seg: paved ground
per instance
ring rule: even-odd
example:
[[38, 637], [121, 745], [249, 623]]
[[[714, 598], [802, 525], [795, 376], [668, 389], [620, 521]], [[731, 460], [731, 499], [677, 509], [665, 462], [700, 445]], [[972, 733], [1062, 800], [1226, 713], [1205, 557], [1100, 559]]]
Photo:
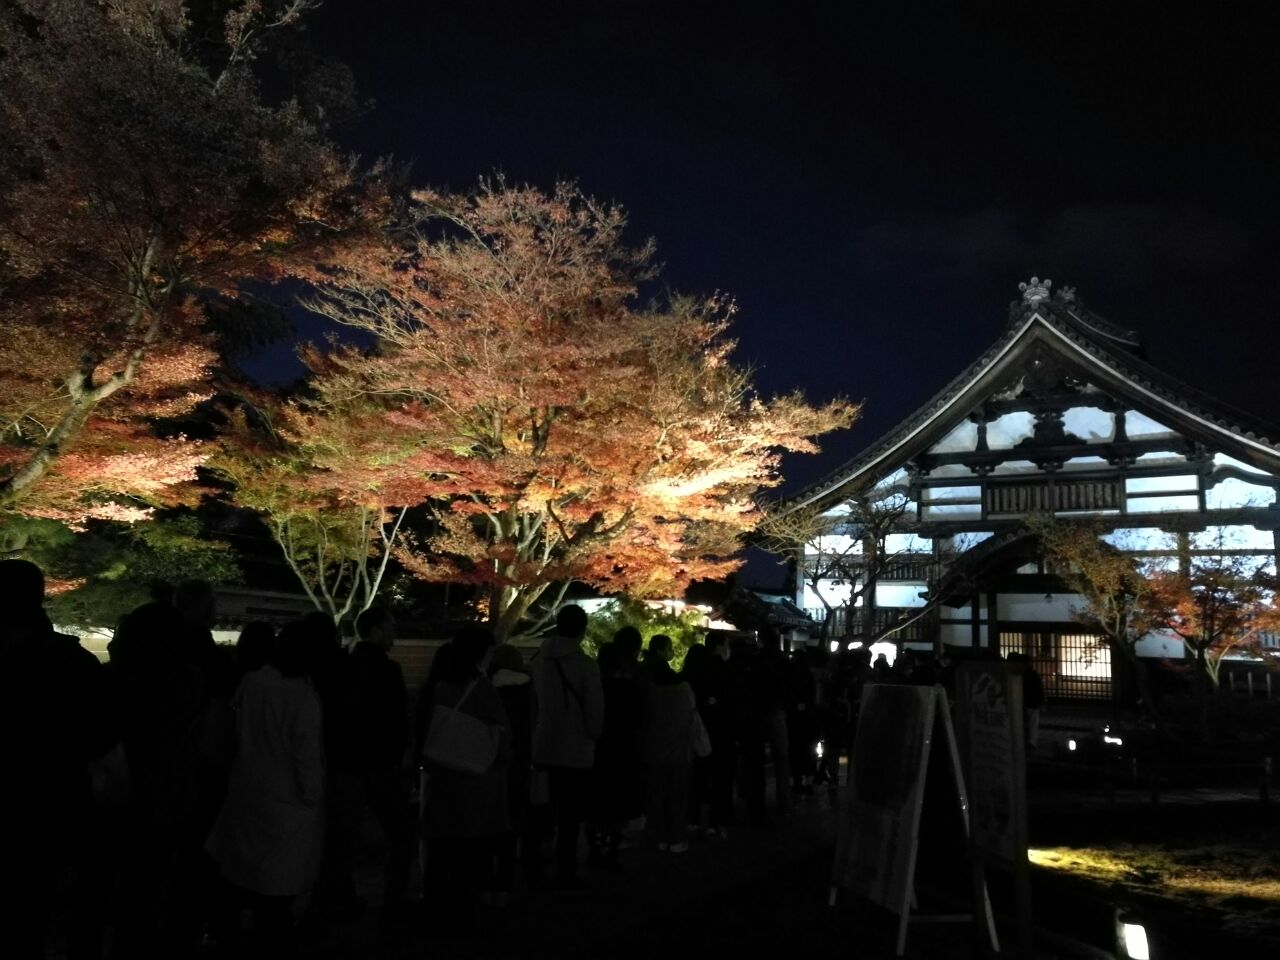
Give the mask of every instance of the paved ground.
[[[419, 921], [384, 930], [371, 915], [309, 939], [303, 955], [320, 960], [355, 957], [555, 958], [559, 960], [591, 960], [595, 958], [764, 957], [837, 956], [873, 959], [893, 957], [896, 917], [856, 901], [826, 906], [837, 821], [837, 800], [825, 792], [817, 798], [800, 802], [794, 814], [764, 829], [738, 828], [726, 841], [699, 840], [682, 856], [659, 853], [641, 834], [625, 852], [623, 873], [585, 871], [586, 889], [570, 892], [538, 887], [505, 909], [484, 908], [474, 931], [449, 936]], [[1037, 924], [1035, 960], [1095, 960], [1109, 955], [1115, 906], [1108, 891], [1081, 888], [1039, 871], [1033, 873], [1033, 901]], [[1104, 798], [1093, 783], [1069, 789], [1058, 783], [1037, 792], [1033, 768], [1031, 800], [1032, 829], [1069, 814], [1083, 831], [1090, 818], [1115, 826], [1118, 817], [1152, 818], [1149, 793], [1121, 789]], [[1151, 932], [1159, 960], [1208, 957], [1220, 934], [1191, 917], [1156, 914]], [[921, 924], [910, 927], [907, 957], [948, 960], [981, 956], [969, 924]], [[1184, 791], [1163, 798], [1170, 829], [1176, 829], [1181, 804], [1201, 805], [1208, 816], [1268, 815], [1246, 791], [1221, 789]], [[1272, 956], [1271, 951], [1228, 937], [1233, 957]], [[1009, 902], [1007, 883], [993, 875], [991, 885], [998, 912]], [[1001, 916], [1001, 939], [1012, 956], [1013, 930]], [[367, 895], [376, 902], [376, 869], [366, 874]], [[955, 905], [934, 904], [934, 909], [955, 910]]]
[[[764, 829], [739, 828], [726, 840], [697, 840], [686, 855], [663, 854], [639, 837], [625, 853], [622, 873], [585, 871], [586, 889], [566, 892], [539, 886], [505, 910], [484, 908], [474, 931], [448, 935], [416, 921], [384, 930], [372, 915], [346, 926], [338, 925], [307, 943], [303, 955], [320, 960], [353, 957], [555, 958], [561, 960], [704, 957], [786, 958], [807, 956], [892, 957], [896, 919], [878, 909], [855, 903], [826, 906], [837, 817], [831, 796], [802, 801], [793, 815]], [[920, 924], [911, 926], [906, 956], [947, 960], [978, 956], [968, 924]], [[1037, 947], [1037, 959], [1095, 957], [1097, 953], [1047, 941]], [[367, 893], [376, 898], [371, 872]]]
[[[533, 888], [506, 909], [483, 908], [475, 926], [463, 934], [448, 934], [416, 918], [393, 926], [380, 925], [375, 910], [356, 920], [307, 931], [301, 954], [310, 960], [436, 958], [551, 958], [558, 960], [736, 957], [784, 960], [808, 956], [891, 958], [897, 919], [876, 908], [850, 901], [826, 906], [837, 823], [837, 800], [826, 793], [800, 802], [792, 816], [776, 820], [768, 829], [737, 828], [727, 840], [695, 840], [688, 854], [662, 854], [640, 834], [625, 852], [623, 873], [585, 870], [586, 888], [564, 893], [549, 886]], [[1038, 930], [1035, 960], [1098, 960], [1110, 938], [1115, 906], [1108, 891], [1079, 887], [1039, 873], [1033, 875], [1033, 901]], [[1080, 833], [1094, 834], [1090, 823], [1114, 826], [1125, 819], [1143, 823], [1157, 819], [1145, 792], [1117, 790], [1103, 808], [1096, 803], [1097, 785], [1068, 788], [1058, 783], [1036, 790], [1034, 768], [1030, 795], [1033, 844], [1038, 824], [1072, 823]], [[1220, 952], [1235, 958], [1276, 955], [1244, 940], [1226, 938], [1191, 916], [1155, 916], [1160, 928], [1152, 931], [1157, 960], [1198, 960]], [[1274, 808], [1261, 808], [1256, 797], [1242, 806], [1239, 790], [1189, 791], [1176, 799], [1207, 808], [1198, 814], [1169, 799], [1160, 810], [1161, 829], [1176, 830], [1181, 816], [1270, 817]], [[959, 960], [980, 956], [969, 924], [912, 925], [906, 956], [925, 960]], [[377, 863], [369, 862], [361, 871], [362, 891], [373, 905], [380, 899]], [[998, 912], [1009, 899], [999, 877], [991, 878]], [[1002, 919], [1000, 936], [1007, 949], [1013, 942], [1012, 931]]]

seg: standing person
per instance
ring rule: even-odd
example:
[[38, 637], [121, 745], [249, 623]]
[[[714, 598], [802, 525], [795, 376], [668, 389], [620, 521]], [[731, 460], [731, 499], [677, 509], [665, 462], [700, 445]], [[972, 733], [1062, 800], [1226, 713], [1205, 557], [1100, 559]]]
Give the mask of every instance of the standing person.
[[275, 638], [275, 631], [271, 624], [263, 621], [253, 621], [244, 625], [236, 641], [234, 656], [236, 675], [236, 684], [246, 675], [269, 663], [271, 651]]
[[695, 688], [698, 709], [706, 727], [712, 746], [708, 782], [709, 815], [707, 833], [708, 838], [726, 839], [733, 819], [733, 786], [737, 754], [733, 725], [732, 681], [730, 664], [731, 648], [726, 635], [710, 635], [705, 643], [709, 654], [699, 673], [699, 680]]
[[404, 916], [411, 856], [412, 823], [405, 780], [405, 758], [408, 741], [408, 696], [401, 666], [388, 656], [396, 638], [396, 622], [388, 610], [374, 606], [362, 612], [356, 622], [359, 639], [349, 654], [351, 702], [351, 757], [362, 795], [361, 809], [368, 807], [377, 821], [387, 845], [382, 906], [384, 920], [396, 920]]
[[782, 651], [781, 638], [776, 630], [766, 626], [760, 631], [761, 649], [757, 678], [760, 685], [759, 703], [762, 710], [765, 736], [774, 770], [775, 801], [777, 814], [785, 817], [791, 812], [793, 804], [791, 785], [791, 763], [786, 704], [789, 665]]
[[[235, 902], [252, 908], [259, 957], [275, 957], [286, 951], [291, 941], [293, 900], [311, 886], [318, 864], [323, 831], [321, 809], [324, 780], [321, 705], [306, 675], [307, 651], [306, 635], [297, 623], [286, 625], [277, 639], [270, 664], [244, 677], [232, 701], [236, 719], [236, 749], [225, 802], [207, 843]], [[227, 919], [230, 924], [240, 911], [233, 909]]]
[[619, 654], [620, 674], [633, 679], [639, 679], [642, 668], [639, 660], [643, 644], [643, 637], [637, 627], [626, 625], [617, 630], [613, 638], [613, 644]]
[[817, 773], [818, 782], [826, 782], [833, 790], [839, 787], [840, 756], [847, 749], [852, 721], [851, 686], [853, 682], [854, 664], [853, 652], [842, 649], [836, 656], [829, 658], [819, 682], [822, 693], [819, 710], [824, 740], [824, 750]]
[[324, 819], [325, 841], [315, 890], [309, 904], [308, 923], [322, 927], [332, 921], [350, 920], [364, 911], [364, 902], [356, 893], [354, 879], [355, 862], [364, 808], [364, 791], [359, 760], [353, 736], [350, 658], [341, 645], [336, 626], [329, 615], [318, 611], [301, 617], [295, 628], [303, 633], [307, 652], [308, 674], [321, 706], [326, 777], [324, 796]]
[[179, 644], [185, 661], [203, 676], [203, 698], [195, 728], [195, 802], [182, 828], [165, 926], [166, 949], [177, 953], [195, 946], [201, 921], [208, 920], [207, 907], [215, 898], [218, 883], [217, 870], [203, 847], [224, 800], [235, 738], [235, 723], [230, 704], [238, 679], [233, 648], [217, 644], [212, 633], [217, 614], [216, 592], [207, 580], [185, 580], [172, 592], [171, 603], [181, 618], [180, 633], [170, 641]]
[[792, 792], [793, 797], [811, 798], [815, 796], [813, 785], [817, 770], [816, 747], [822, 733], [818, 720], [816, 671], [810, 665], [822, 651], [816, 648], [796, 650], [785, 662], [784, 691]]
[[[81, 883], [99, 875], [101, 864], [84, 860], [95, 852], [92, 836], [92, 793], [87, 764], [109, 751], [116, 739], [102, 664], [73, 637], [57, 633], [43, 610], [45, 578], [39, 567], [25, 560], [7, 559], [0, 561], [0, 754], [4, 762], [3, 787], [0, 791], [0, 955], [9, 960], [31, 960], [44, 957], [44, 937], [58, 868], [80, 858]], [[67, 951], [72, 958], [101, 955], [101, 918], [98, 911], [107, 893], [77, 889], [72, 938]], [[86, 904], [81, 892], [98, 895]]]
[[452, 707], [486, 724], [498, 737], [498, 752], [490, 768], [481, 774], [466, 773], [430, 765], [426, 822], [431, 844], [424, 880], [424, 905], [441, 926], [474, 922], [482, 885], [491, 882], [493, 860], [510, 829], [508, 775], [511, 753], [510, 724], [499, 693], [484, 672], [495, 641], [491, 632], [479, 626], [466, 626], [454, 637], [448, 657], [443, 662], [432, 695], [432, 706]]
[[[691, 767], [688, 788], [688, 819], [695, 834], [701, 831], [703, 806], [709, 804], [710, 787], [711, 755], [700, 757], [694, 755], [691, 759]], [[705, 680], [711, 655], [704, 644], [694, 644], [687, 650], [679, 676], [681, 680], [689, 685], [694, 693], [695, 701], [700, 713], [705, 693]]]
[[672, 670], [669, 664], [673, 654], [671, 637], [659, 634], [652, 637], [649, 644], [650, 683], [648, 689], [649, 705], [645, 735], [645, 757], [649, 779], [649, 822], [655, 833], [659, 850], [678, 854], [688, 851], [687, 834], [688, 796], [692, 755], [692, 736], [696, 707], [692, 687]]
[[509, 643], [495, 647], [489, 663], [489, 678], [502, 704], [510, 733], [510, 762], [507, 774], [507, 793], [508, 831], [498, 841], [494, 902], [496, 906], [507, 906], [515, 884], [515, 869], [517, 849], [520, 839], [524, 837], [530, 796], [532, 760], [532, 737], [534, 718], [534, 702], [532, 681], [519, 650]]
[[638, 680], [628, 669], [621, 650], [615, 641], [601, 646], [597, 660], [601, 676], [604, 702], [604, 723], [602, 736], [597, 745], [593, 778], [590, 847], [592, 862], [610, 869], [618, 869], [623, 826], [644, 812], [644, 782], [641, 749], [642, 724], [641, 687]]
[[893, 679], [893, 675], [892, 668], [885, 653], [881, 652], [876, 656], [871, 668], [871, 682], [879, 684], [884, 684], [891, 683]]
[[762, 701], [763, 689], [759, 650], [755, 643], [744, 637], [735, 637], [731, 643], [732, 657], [730, 662], [731, 718], [734, 739], [738, 746], [740, 759], [738, 790], [746, 807], [749, 821], [753, 826], [765, 827], [769, 821], [766, 804], [765, 755], [765, 715]]
[[1046, 701], [1043, 681], [1028, 655], [1020, 652], [1010, 652], [1006, 659], [1015, 665], [1015, 669], [1022, 677], [1022, 688], [1024, 724], [1024, 733], [1027, 751], [1036, 751], [1038, 747], [1038, 740], [1041, 712]]
[[[110, 661], [107, 670], [131, 786], [124, 814], [118, 854], [118, 886], [111, 954], [119, 959], [172, 953], [172, 943], [161, 949], [160, 932], [171, 938], [176, 927], [191, 934], [189, 918], [195, 914], [194, 884], [207, 891], [211, 883], [201, 868], [207, 859], [201, 850], [190, 851], [191, 833], [209, 801], [209, 784], [202, 774], [211, 770], [200, 755], [199, 742], [205, 687], [203, 672], [184, 658], [181, 617], [171, 606], [149, 602], [123, 617], [109, 645]], [[206, 894], [205, 905], [214, 898]]]
[[556, 820], [557, 882], [564, 887], [581, 886], [577, 877], [579, 836], [589, 793], [596, 743], [602, 735], [604, 720], [603, 692], [598, 666], [580, 647], [589, 621], [584, 610], [576, 605], [566, 605], [558, 611], [556, 633], [548, 637], [529, 664], [538, 704], [533, 743], [533, 764], [546, 768], [549, 774], [550, 797]]

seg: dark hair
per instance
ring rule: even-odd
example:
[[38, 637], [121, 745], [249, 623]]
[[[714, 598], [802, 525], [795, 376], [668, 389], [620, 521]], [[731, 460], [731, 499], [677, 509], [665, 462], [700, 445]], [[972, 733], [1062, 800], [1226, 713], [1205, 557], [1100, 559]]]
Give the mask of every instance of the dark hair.
[[680, 675], [696, 680], [701, 680], [701, 674], [705, 672], [706, 665], [712, 656], [710, 649], [706, 646], [701, 644], [694, 644], [687, 650]]
[[472, 623], [461, 628], [450, 643], [447, 658], [441, 665], [440, 679], [449, 682], [465, 682], [475, 677], [482, 659], [495, 642], [494, 634], [486, 628]]
[[673, 651], [673, 642], [670, 636], [663, 634], [655, 634], [649, 639], [648, 649], [655, 654], [664, 651]]
[[308, 643], [309, 633], [305, 620], [297, 620], [285, 625], [277, 635], [272, 651], [270, 662], [285, 678], [298, 678], [306, 675], [308, 664]]
[[126, 614], [121, 620], [108, 646], [109, 656], [112, 663], [128, 669], [152, 669], [176, 663], [181, 659], [182, 651], [180, 641], [184, 628], [184, 623], [180, 614], [173, 607], [153, 602], [143, 605]]
[[625, 658], [634, 660], [643, 646], [643, 638], [638, 628], [628, 625], [622, 627], [615, 632], [613, 641]]
[[216, 595], [213, 587], [208, 581], [196, 579], [182, 581], [172, 592], [172, 604], [186, 617], [192, 619], [200, 618], [212, 620], [216, 611]]
[[558, 612], [556, 620], [558, 633], [562, 636], [575, 639], [580, 638], [585, 634], [588, 621], [587, 615], [583, 608], [575, 604], [562, 606]]
[[369, 634], [392, 621], [393, 617], [389, 610], [380, 606], [371, 606], [358, 615], [356, 622], [357, 631], [361, 639], [368, 639]]
[[19, 612], [26, 613], [40, 608], [43, 603], [45, 586], [43, 573], [40, 567], [30, 561], [22, 559], [0, 559], [0, 594], [6, 603], [16, 607]]
[[624, 666], [624, 661], [619, 645], [615, 642], [607, 642], [600, 646], [597, 652], [597, 663], [601, 676], [606, 679], [616, 676], [621, 672]]
[[258, 669], [269, 662], [275, 637], [275, 631], [271, 624], [263, 621], [252, 621], [243, 627], [236, 642], [235, 650], [236, 666], [240, 673], [244, 674]]

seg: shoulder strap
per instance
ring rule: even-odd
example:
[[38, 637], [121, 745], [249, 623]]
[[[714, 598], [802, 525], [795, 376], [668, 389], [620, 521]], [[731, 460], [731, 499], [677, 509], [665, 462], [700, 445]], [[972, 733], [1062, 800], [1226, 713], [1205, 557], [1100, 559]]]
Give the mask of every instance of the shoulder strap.
[[[581, 712], [585, 715], [585, 706], [581, 694], [572, 685], [568, 680], [562, 665], [560, 658], [552, 657], [554, 663], [555, 663], [561, 679], [564, 690], [572, 694], [578, 705]], [[569, 700], [566, 693], [565, 698], [566, 705]]]
[[460, 698], [450, 709], [456, 710], [460, 710], [463, 704], [468, 698], [472, 691], [478, 683], [479, 676], [471, 681]]

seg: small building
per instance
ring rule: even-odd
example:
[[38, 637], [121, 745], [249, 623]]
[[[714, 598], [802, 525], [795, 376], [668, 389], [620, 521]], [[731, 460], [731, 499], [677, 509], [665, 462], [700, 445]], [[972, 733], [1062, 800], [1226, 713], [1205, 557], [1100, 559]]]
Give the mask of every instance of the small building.
[[[1051, 282], [1033, 279], [1021, 287], [1004, 334], [927, 403], [834, 474], [778, 506], [780, 515], [807, 511], [829, 521], [797, 558], [796, 603], [835, 638], [869, 641], [891, 637], [903, 647], [940, 651], [944, 645], [1029, 654], [1044, 678], [1049, 696], [1064, 699], [1110, 698], [1113, 678], [1110, 650], [1079, 618], [1082, 602], [1047, 565], [1038, 542], [1024, 527], [1029, 514], [1089, 519], [1101, 526], [1103, 538], [1123, 552], [1173, 563], [1202, 552], [1247, 555], [1274, 572], [1280, 477], [1280, 430], [1174, 379], [1147, 363], [1139, 337], [1086, 309], [1070, 287], [1051, 294]], [[1182, 659], [1182, 644], [1154, 634], [1139, 641], [1138, 655]], [[882, 528], [869, 535], [866, 503], [893, 503]]]

